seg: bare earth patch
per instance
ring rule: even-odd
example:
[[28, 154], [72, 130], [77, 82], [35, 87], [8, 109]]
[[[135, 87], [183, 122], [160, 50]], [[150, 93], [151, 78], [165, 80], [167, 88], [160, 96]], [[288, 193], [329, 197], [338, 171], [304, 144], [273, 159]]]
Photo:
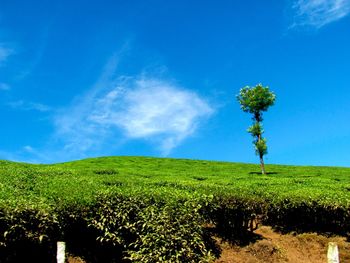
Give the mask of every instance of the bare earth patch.
[[328, 237], [320, 235], [314, 233], [300, 234], [295, 235], [291, 234], [281, 234], [272, 230], [271, 227], [262, 226], [254, 233], [261, 235], [262, 239], [243, 247], [236, 245], [231, 245], [226, 242], [220, 242], [220, 246], [222, 250], [221, 257], [214, 262], [217, 263], [227, 263], [231, 262], [240, 263], [265, 263], [270, 262], [283, 263], [287, 262], [294, 263], [323, 263], [327, 262], [327, 256], [328, 242], [336, 242], [338, 245], [340, 256], [340, 262], [345, 263], [350, 261], [350, 242], [347, 242], [345, 238], [341, 237]]

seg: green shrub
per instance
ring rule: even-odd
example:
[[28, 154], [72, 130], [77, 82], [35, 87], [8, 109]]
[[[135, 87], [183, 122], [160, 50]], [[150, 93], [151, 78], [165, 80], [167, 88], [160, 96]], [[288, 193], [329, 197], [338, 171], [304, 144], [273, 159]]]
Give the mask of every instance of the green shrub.
[[150, 197], [135, 196], [129, 197], [119, 196], [115, 196], [111, 198], [106, 198], [100, 201], [95, 215], [91, 221], [90, 226], [98, 230], [99, 232], [98, 240], [102, 243], [108, 243], [118, 246], [123, 246], [126, 252], [125, 257], [133, 262], [209, 262], [213, 257], [212, 253], [206, 246], [206, 238], [203, 219], [199, 212], [201, 205], [197, 201], [175, 200], [167, 201]]

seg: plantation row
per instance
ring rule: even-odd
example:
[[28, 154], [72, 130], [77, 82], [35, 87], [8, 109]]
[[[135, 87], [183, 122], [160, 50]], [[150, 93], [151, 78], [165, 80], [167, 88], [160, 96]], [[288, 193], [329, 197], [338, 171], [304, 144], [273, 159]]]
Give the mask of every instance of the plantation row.
[[269, 175], [261, 176], [257, 171], [258, 167], [251, 165], [198, 161], [127, 157], [108, 157], [54, 165], [35, 165], [0, 162], [0, 262], [16, 262], [27, 261], [29, 257], [36, 258], [36, 262], [54, 262], [56, 241], [62, 240], [66, 242], [69, 253], [83, 257], [90, 262], [211, 262], [219, 253], [213, 238], [214, 234], [235, 242], [241, 242], [248, 238], [258, 222], [271, 225], [285, 231], [314, 231], [334, 233], [345, 235], [350, 233], [350, 169], [344, 168], [273, 166], [268, 166]]

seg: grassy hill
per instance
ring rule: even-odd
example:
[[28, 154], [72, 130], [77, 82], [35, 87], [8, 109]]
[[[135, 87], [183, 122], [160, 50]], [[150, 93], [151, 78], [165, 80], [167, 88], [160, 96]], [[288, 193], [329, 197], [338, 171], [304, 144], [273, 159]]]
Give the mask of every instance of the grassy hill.
[[[204, 262], [213, 256], [203, 226], [209, 224], [214, 225], [218, 233], [232, 239], [241, 238], [252, 229], [256, 220], [283, 230], [314, 231], [347, 234], [350, 230], [350, 168], [271, 165], [266, 166], [268, 175], [261, 176], [258, 165], [237, 163], [176, 159], [140, 157], [103, 157], [50, 165], [37, 165], [4, 161], [0, 161], [0, 229], [4, 236], [0, 241], [0, 255], [1, 245], [16, 244], [22, 241], [41, 244], [43, 239], [50, 246], [55, 239], [63, 238], [74, 243], [70, 234], [76, 231], [88, 232], [93, 229], [92, 240], [99, 240], [99, 244], [120, 246], [122, 256], [136, 262], [148, 262], [160, 257], [165, 262], [176, 262], [180, 256], [182, 262]], [[79, 221], [84, 230], [71, 229]], [[161, 252], [153, 255], [155, 248]], [[175, 246], [172, 242], [181, 242]]]
[[149, 192], [160, 191], [182, 194], [197, 192], [207, 194], [214, 194], [221, 191], [230, 194], [245, 192], [254, 195], [277, 198], [294, 198], [311, 199], [332, 204], [338, 203], [342, 205], [350, 203], [350, 168], [299, 166], [267, 165], [268, 175], [262, 177], [258, 165], [237, 163], [204, 161], [180, 159], [152, 158], [143, 157], [102, 157], [50, 165], [38, 165], [0, 161], [0, 205], [17, 205], [23, 202], [35, 205], [47, 206], [58, 201], [71, 202], [89, 202], [99, 194], [113, 191], [120, 192]]

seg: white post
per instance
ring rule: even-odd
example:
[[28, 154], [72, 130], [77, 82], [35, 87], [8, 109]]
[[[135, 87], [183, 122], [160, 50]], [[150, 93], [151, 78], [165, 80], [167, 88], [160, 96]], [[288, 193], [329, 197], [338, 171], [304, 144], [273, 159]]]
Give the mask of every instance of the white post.
[[65, 242], [59, 242], [61, 241], [57, 242], [57, 263], [65, 263]]
[[339, 255], [337, 243], [333, 242], [329, 242], [328, 246], [328, 250], [327, 255], [328, 263], [339, 263]]

